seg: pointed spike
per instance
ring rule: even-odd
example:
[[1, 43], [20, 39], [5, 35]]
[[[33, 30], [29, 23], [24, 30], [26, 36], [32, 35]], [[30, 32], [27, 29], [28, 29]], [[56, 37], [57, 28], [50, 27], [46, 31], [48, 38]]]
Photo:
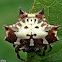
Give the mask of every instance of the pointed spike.
[[44, 12], [44, 8], [41, 10], [40, 10], [39, 14], [42, 14], [43, 16]]
[[2, 26], [6, 29], [4, 30], [8, 30], [10, 28], [7, 26]]
[[20, 7], [20, 11], [19, 14], [24, 14], [24, 12]]
[[61, 26], [58, 26], [53, 28], [56, 30], [59, 30], [57, 29]]

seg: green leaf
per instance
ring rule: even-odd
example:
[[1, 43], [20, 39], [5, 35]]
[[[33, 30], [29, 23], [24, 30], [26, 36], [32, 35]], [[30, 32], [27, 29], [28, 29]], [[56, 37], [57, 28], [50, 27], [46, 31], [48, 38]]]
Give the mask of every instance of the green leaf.
[[[44, 8], [45, 16], [51, 25], [52, 25], [56, 23], [56, 25], [60, 25], [62, 28], [62, 0], [34, 0], [34, 3], [32, 9], [31, 8], [30, 13], [34, 13], [42, 9], [43, 8]], [[52, 43], [53, 48], [51, 52], [48, 53], [46, 50], [46, 55], [44, 56], [39, 56], [34, 53], [32, 53], [28, 54], [28, 62], [61, 62], [62, 60], [62, 30], [61, 27], [58, 31], [59, 41], [57, 42]], [[48, 48], [49, 50], [49, 47]], [[42, 55], [42, 52], [41, 53]]]

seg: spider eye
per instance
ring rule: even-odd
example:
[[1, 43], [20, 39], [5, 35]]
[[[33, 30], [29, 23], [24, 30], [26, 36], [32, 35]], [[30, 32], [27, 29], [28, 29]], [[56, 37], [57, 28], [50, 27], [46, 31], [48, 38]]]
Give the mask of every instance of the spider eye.
[[26, 26], [23, 28], [27, 29], [29, 27]]
[[38, 29], [39, 27], [38, 26], [34, 27]]

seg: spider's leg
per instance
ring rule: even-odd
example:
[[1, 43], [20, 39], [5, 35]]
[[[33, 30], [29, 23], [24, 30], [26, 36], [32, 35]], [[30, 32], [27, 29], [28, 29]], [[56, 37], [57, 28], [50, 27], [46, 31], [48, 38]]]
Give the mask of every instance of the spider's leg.
[[20, 51], [19, 46], [16, 45], [15, 47], [15, 51], [17, 54], [17, 56], [20, 60], [25, 61], [24, 59], [20, 58], [19, 51]]
[[47, 49], [47, 45], [45, 45], [44, 48], [44, 50], [42, 54], [38, 54], [37, 52], [35, 53], [40, 56], [45, 56], [45, 53]]
[[42, 56], [42, 55], [36, 52], [36, 53], [38, 56]]
[[51, 43], [50, 45], [49, 43], [50, 50], [48, 51], [49, 53], [52, 49]]
[[[37, 55], [42, 56], [42, 55], [38, 53], [39, 52], [41, 52], [41, 49], [37, 52], [36, 52], [35, 52]], [[42, 47], [42, 46], [41, 45], [41, 47]]]
[[45, 56], [45, 53], [47, 49], [47, 45], [44, 46], [44, 52], [43, 50], [42, 56]]

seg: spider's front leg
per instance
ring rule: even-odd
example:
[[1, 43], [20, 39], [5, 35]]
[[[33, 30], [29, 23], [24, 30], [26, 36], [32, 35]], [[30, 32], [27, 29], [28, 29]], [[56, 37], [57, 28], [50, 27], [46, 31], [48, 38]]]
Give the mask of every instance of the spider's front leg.
[[[24, 42], [19, 38], [18, 38], [16, 42], [15, 41], [13, 45], [15, 49], [15, 53], [16, 52], [18, 58], [21, 60], [27, 62], [25, 60], [20, 57], [19, 51], [22, 51], [18, 48], [20, 48], [24, 45], [20, 43], [22, 42]], [[21, 42], [20, 42], [20, 41], [21, 41]]]
[[47, 49], [47, 44], [44, 45], [44, 50], [42, 54], [42, 56], [45, 56], [45, 53]]
[[52, 48], [51, 44], [48, 44], [50, 48], [51, 49], [47, 52], [49, 52], [53, 49]]
[[35, 53], [40, 56], [45, 56], [45, 53], [47, 49], [47, 45], [44, 45], [44, 49], [42, 54], [38, 54], [37, 52]]
[[20, 45], [16, 45], [15, 47], [15, 51], [17, 54], [17, 56], [20, 60], [25, 61], [24, 59], [20, 58], [19, 51], [20, 51], [19, 46]]
[[17, 55], [18, 58], [23, 61], [27, 62], [27, 61], [21, 58], [19, 52], [20, 51], [22, 51], [18, 48], [20, 48], [20, 45], [15, 45], [15, 51]]

